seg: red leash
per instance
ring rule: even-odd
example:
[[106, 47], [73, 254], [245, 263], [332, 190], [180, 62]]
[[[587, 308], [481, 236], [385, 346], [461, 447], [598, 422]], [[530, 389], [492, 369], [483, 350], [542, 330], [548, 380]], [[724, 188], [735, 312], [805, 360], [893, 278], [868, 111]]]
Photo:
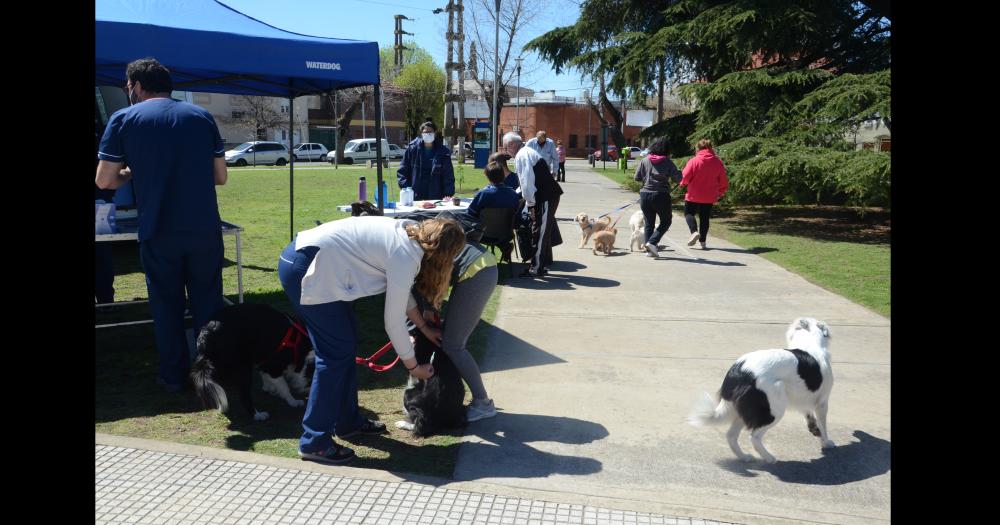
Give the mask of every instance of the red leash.
[[[365, 365], [377, 372], [384, 372], [390, 369], [400, 361], [400, 357], [398, 355], [393, 362], [387, 365], [377, 365], [374, 361], [382, 356], [392, 348], [393, 348], [391, 341], [386, 344], [374, 354], [368, 358], [355, 357], [356, 364]], [[436, 313], [433, 321], [435, 326], [440, 326], [440, 318]]]
[[356, 364], [365, 365], [377, 372], [384, 372], [392, 368], [396, 364], [401, 360], [397, 355], [396, 359], [387, 365], [377, 365], [374, 361], [379, 358], [394, 346], [390, 342], [386, 344], [374, 354], [368, 358], [357, 357], [355, 358]]

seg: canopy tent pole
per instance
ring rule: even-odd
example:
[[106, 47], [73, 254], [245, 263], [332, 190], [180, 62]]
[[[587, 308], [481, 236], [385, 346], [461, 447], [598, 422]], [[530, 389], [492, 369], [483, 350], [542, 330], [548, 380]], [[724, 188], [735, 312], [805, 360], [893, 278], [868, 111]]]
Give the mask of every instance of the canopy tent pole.
[[[382, 131], [382, 122], [381, 111], [375, 110], [375, 139], [377, 170], [377, 176], [378, 208], [380, 212], [384, 212], [385, 195], [383, 193], [382, 153], [381, 149]], [[378, 83], [374, 85], [374, 101], [376, 108], [381, 108], [381, 85]]]
[[[290, 94], [289, 97], [289, 156], [289, 176], [290, 198], [290, 243], [294, 238], [294, 176], [293, 178], [295, 157], [291, 147], [294, 142], [293, 136], [294, 124], [294, 95]], [[292, 82], [290, 81], [290, 91]]]

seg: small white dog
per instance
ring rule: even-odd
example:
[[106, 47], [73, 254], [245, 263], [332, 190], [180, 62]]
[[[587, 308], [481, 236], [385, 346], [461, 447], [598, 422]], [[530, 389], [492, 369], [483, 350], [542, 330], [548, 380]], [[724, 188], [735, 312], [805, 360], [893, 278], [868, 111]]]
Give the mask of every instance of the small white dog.
[[646, 240], [644, 228], [645, 228], [645, 221], [643, 211], [636, 211], [630, 218], [629, 223], [632, 229], [630, 240], [630, 252], [634, 251], [632, 246], [635, 246], [638, 251], [644, 251], [644, 247]]
[[830, 333], [827, 324], [812, 318], [797, 318], [786, 331], [787, 349], [760, 350], [743, 355], [732, 365], [723, 381], [720, 393], [721, 399], [717, 404], [707, 393], [697, 402], [688, 419], [695, 426], [731, 423], [726, 436], [733, 453], [742, 460], [749, 461], [754, 457], [742, 451], [737, 441], [744, 427], [750, 430], [752, 446], [767, 463], [774, 463], [777, 459], [766, 450], [762, 442], [763, 435], [780, 420], [787, 408], [805, 413], [809, 431], [819, 437], [823, 448], [831, 448], [835, 444], [828, 438], [827, 425], [828, 403], [833, 384], [833, 379], [828, 348]]

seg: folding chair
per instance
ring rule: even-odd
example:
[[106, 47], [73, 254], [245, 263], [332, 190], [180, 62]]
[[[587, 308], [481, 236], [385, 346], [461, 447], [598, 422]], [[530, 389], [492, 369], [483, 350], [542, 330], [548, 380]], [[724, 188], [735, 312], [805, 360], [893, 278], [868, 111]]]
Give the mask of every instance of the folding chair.
[[480, 243], [491, 248], [491, 253], [495, 253], [495, 248], [500, 248], [501, 252], [500, 262], [506, 261], [508, 265], [508, 276], [512, 275], [511, 264], [512, 266], [511, 254], [515, 247], [514, 240], [514, 228], [513, 221], [516, 209], [512, 208], [483, 208], [479, 213], [480, 221], [485, 229]]

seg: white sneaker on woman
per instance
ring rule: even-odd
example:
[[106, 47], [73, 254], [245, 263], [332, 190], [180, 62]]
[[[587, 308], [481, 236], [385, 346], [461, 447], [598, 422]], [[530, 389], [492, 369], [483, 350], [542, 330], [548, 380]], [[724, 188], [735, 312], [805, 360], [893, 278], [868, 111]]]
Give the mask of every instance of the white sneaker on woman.
[[696, 232], [692, 233], [687, 243], [688, 246], [692, 246], [699, 240], [700, 236], [699, 232]]
[[491, 418], [497, 415], [497, 411], [494, 404], [493, 400], [489, 400], [485, 402], [478, 402], [477, 400], [473, 400], [467, 408], [467, 421], [471, 423], [482, 419]]

